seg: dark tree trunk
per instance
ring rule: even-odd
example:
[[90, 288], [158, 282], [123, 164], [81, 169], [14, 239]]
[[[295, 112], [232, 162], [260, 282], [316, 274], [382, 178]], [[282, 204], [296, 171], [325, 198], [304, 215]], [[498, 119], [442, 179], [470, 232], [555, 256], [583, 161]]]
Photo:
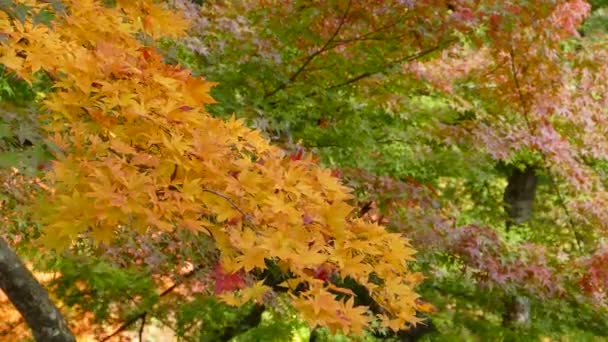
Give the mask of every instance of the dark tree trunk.
[[[504, 192], [504, 207], [507, 214], [506, 223], [507, 232], [513, 225], [521, 224], [529, 220], [532, 214], [537, 184], [537, 176], [533, 167], [527, 166], [523, 171], [517, 168], [513, 168], [508, 178], [508, 184]], [[531, 305], [527, 297], [517, 295], [505, 297], [505, 312], [503, 316], [503, 326], [509, 327], [518, 326], [527, 326], [530, 322], [530, 317]]]
[[507, 230], [512, 226], [526, 222], [530, 217], [532, 213], [537, 183], [537, 176], [534, 168], [528, 166], [524, 171], [514, 168], [508, 178], [508, 184], [504, 192], [504, 207], [507, 214], [506, 224]]
[[7, 296], [13, 305], [18, 309], [30, 328], [36, 341], [43, 342], [75, 342], [76, 340], [70, 330], [63, 316], [57, 308], [51, 301], [46, 291], [34, 277], [4, 239], [0, 238], [0, 287]]
[[318, 328], [316, 327], [312, 329], [310, 333], [309, 340], [308, 342], [319, 342], [319, 339]]
[[530, 321], [530, 316], [531, 306], [528, 298], [523, 296], [510, 296], [505, 299], [505, 306], [506, 310], [503, 316], [503, 326], [525, 326], [529, 325]]

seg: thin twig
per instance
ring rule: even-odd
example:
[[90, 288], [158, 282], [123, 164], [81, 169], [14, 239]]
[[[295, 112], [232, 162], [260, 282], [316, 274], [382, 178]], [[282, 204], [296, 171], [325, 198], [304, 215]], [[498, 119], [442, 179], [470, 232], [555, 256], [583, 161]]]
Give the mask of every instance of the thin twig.
[[578, 251], [581, 252], [582, 250], [582, 237], [578, 231], [575, 227], [575, 223], [572, 217], [568, 208], [565, 203], [565, 200], [553, 176], [549, 173], [549, 179], [558, 197], [559, 205], [564, 211], [567, 217], [569, 225], [570, 225], [574, 235]]
[[[323, 89], [324, 91], [336, 89], [359, 81], [368, 77], [370, 77], [383, 72], [387, 69], [400, 63], [411, 62], [419, 58], [421, 58], [429, 54], [442, 48], [444, 48], [457, 41], [457, 39], [449, 39], [433, 47], [421, 51], [414, 54], [403, 57], [386, 63], [374, 71], [365, 72], [357, 76], [337, 84], [326, 87]], [[304, 95], [304, 99], [318, 95], [320, 91], [313, 91]], [[275, 101], [268, 104], [274, 108], [281, 102], [279, 101]]]
[[521, 107], [522, 107], [522, 111], [526, 125], [531, 135], [534, 135], [534, 130], [530, 122], [528, 112], [528, 107], [522, 92], [519, 80], [517, 73], [517, 69], [515, 63], [514, 52], [511, 47], [510, 56], [510, 61], [511, 71], [518, 95]]
[[[380, 38], [370, 37], [377, 33], [388, 30], [400, 23], [403, 23], [406, 18], [407, 18], [407, 14], [397, 18], [391, 23], [387, 24], [376, 29], [360, 35], [349, 38], [347, 38], [336, 41], [337, 44], [350, 43], [350, 42], [370, 40], [385, 40]], [[399, 37], [403, 36], [405, 34], [400, 34]], [[397, 37], [396, 35], [392, 37]], [[386, 39], [390, 40], [391, 38]]]
[[[138, 314], [133, 316], [122, 324], [119, 328], [117, 328], [114, 332], [100, 340], [100, 342], [105, 342], [116, 336], [126, 330], [130, 326], [134, 323], [140, 320], [144, 320], [148, 314], [150, 310], [144, 310]], [[199, 270], [203, 268], [200, 265], [195, 267], [190, 271], [181, 277], [181, 279], [173, 284], [162, 292], [159, 296], [161, 298], [167, 295], [173, 291], [182, 284], [184, 280], [189, 278], [193, 276]]]
[[254, 222], [252, 220], [250, 215], [248, 214], [242, 209], [229, 197], [228, 196], [214, 190], [206, 189], [208, 188], [203, 188], [202, 192], [207, 192], [215, 195], [222, 198], [228, 202], [232, 207], [240, 213], [249, 224], [255, 228], [256, 226]]
[[139, 342], [143, 342], [143, 333], [146, 322], [146, 318], [147, 314], [146, 312], [141, 318], [141, 323], [138, 334]]
[[378, 69], [375, 71], [369, 71], [337, 84], [327, 87], [326, 90], [330, 90], [348, 85], [356, 82], [368, 77], [381, 73], [390, 68], [399, 64], [403, 63], [410, 62], [423, 57], [429, 54], [447, 46], [456, 41], [456, 39], [450, 39], [439, 44], [435, 46], [418, 52], [414, 54], [402, 57], [388, 62], [384, 64]]
[[346, 21], [346, 19], [350, 11], [350, 8], [352, 4], [352, 0], [349, 0], [347, 7], [336, 29], [330, 37], [322, 47], [307, 57], [301, 66], [297, 69], [295, 73], [290, 76], [287, 82], [284, 82], [276, 88], [270, 92], [264, 95], [264, 98], [268, 98], [272, 96], [281, 90], [285, 89], [288, 85], [292, 83], [306, 68], [317, 56], [329, 50], [332, 43], [341, 30]]

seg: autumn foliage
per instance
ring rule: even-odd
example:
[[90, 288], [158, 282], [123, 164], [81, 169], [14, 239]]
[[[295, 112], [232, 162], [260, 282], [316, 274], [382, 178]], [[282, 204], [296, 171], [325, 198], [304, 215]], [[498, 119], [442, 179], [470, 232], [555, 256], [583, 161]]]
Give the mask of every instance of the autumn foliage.
[[[209, 116], [204, 107], [214, 102], [208, 92], [213, 85], [180, 66], [167, 65], [153, 46], [154, 38], [183, 36], [189, 23], [178, 14], [150, 1], [117, 1], [116, 7], [105, 7], [102, 1], [64, 1], [65, 8], [45, 1], [22, 1], [30, 10], [25, 18], [18, 18], [8, 12], [0, 12], [0, 29], [5, 36], [0, 47], [0, 62], [30, 83], [42, 72], [53, 80], [55, 90], [40, 100], [45, 128], [58, 150], [47, 179], [50, 189], [36, 207], [45, 226], [45, 241], [51, 246], [66, 248], [79, 236], [91, 236], [100, 242], [111, 243], [118, 228], [138, 231], [142, 234], [183, 229], [210, 235], [221, 253], [221, 267], [228, 273], [263, 271], [271, 261], [291, 276], [281, 285], [291, 291], [293, 305], [312, 326], [317, 324], [345, 332], [361, 332], [375, 318], [380, 319], [382, 326], [397, 330], [417, 322], [415, 286], [422, 278], [409, 270], [407, 265], [415, 253], [401, 235], [387, 232], [382, 226], [355, 217], [350, 201], [354, 196], [329, 170], [321, 168], [310, 157], [292, 158], [237, 119], [225, 121]], [[217, 290], [230, 305], [262, 300], [270, 289], [261, 282], [249, 280], [246, 285], [235, 279], [235, 285]], [[353, 293], [328, 283], [328, 271], [342, 279], [350, 278], [364, 286], [383, 310], [374, 317], [367, 307], [355, 306]], [[45, 12], [55, 16], [50, 24], [37, 23], [36, 15]]]
[[[328, 332], [365, 334], [367, 339], [411, 338], [422, 330], [433, 340], [488, 340], [583, 339], [605, 336], [608, 328], [606, 223], [608, 219], [608, 148], [607, 127], [608, 2], [601, 0], [528, 1], [466, 0], [272, 0], [135, 0], [22, 0], [0, 2], [0, 217], [3, 227], [0, 234], [34, 269], [54, 276], [41, 279], [68, 319], [86, 318], [84, 328], [72, 323], [73, 332], [111, 338], [161, 322], [183, 339], [257, 341], [259, 336], [303, 337], [323, 341]], [[0, 337], [19, 323], [16, 314], [0, 330]]]

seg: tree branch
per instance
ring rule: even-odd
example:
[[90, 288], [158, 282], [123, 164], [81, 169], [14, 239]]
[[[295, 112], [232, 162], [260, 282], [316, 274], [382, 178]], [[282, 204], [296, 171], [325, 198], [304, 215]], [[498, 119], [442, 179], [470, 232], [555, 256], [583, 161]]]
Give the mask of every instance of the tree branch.
[[[141, 329], [142, 329], [145, 321], [145, 317], [149, 314], [149, 310], [144, 310], [139, 313], [126, 320], [122, 325], [109, 335], [100, 340], [100, 342], [105, 342], [116, 336], [124, 331], [133, 324], [141, 319], [142, 323]], [[202, 269], [202, 266], [197, 266], [187, 273], [183, 275], [180, 281], [177, 281], [172, 285], [159, 294], [160, 299], [173, 291], [182, 284], [184, 280], [193, 276], [198, 270]]]
[[248, 214], [242, 209], [229, 197], [228, 196], [216, 191], [205, 188], [204, 187], [201, 191], [210, 193], [222, 198], [228, 202], [234, 209], [238, 211], [249, 224], [254, 228], [256, 228], [256, 226], [252, 219], [250, 215]]
[[290, 76], [287, 82], [284, 82], [276, 88], [270, 92], [264, 95], [265, 99], [272, 96], [281, 90], [285, 89], [288, 85], [292, 83], [306, 68], [317, 56], [329, 50], [331, 44], [339, 33], [345, 23], [352, 4], [352, 0], [349, 0], [347, 7], [336, 29], [330, 37], [322, 47], [307, 57], [303, 64], [297, 69], [295, 73]]
[[141, 324], [138, 332], [138, 336], [139, 342], [143, 342], [143, 333], [146, 322], [146, 319], [147, 313], [141, 317]]
[[326, 90], [330, 90], [352, 84], [363, 79], [383, 72], [389, 68], [397, 65], [403, 63], [410, 62], [423, 57], [431, 53], [446, 47], [447, 46], [456, 41], [456, 39], [450, 39], [439, 44], [435, 46], [421, 51], [412, 55], [405, 56], [388, 62], [384, 64], [378, 69], [374, 71], [369, 71], [337, 84], [327, 87]]
[[[349, 79], [337, 84], [324, 88], [323, 91], [335, 89], [355, 83], [361, 80], [383, 72], [387, 69], [401, 63], [411, 62], [419, 58], [421, 58], [433, 52], [444, 48], [457, 41], [455, 38], [444, 41], [433, 47], [421, 51], [386, 63], [374, 71], [365, 72], [355, 77]], [[315, 90], [302, 96], [305, 98], [309, 98], [320, 94], [320, 91]], [[281, 101], [273, 101], [268, 103], [272, 108], [276, 108]]]
[[47, 292], [26, 267], [17, 255], [3, 238], [0, 238], [0, 289], [2, 289], [23, 317], [32, 331], [34, 337], [36, 341], [45, 342], [75, 342], [76, 340], [69, 328], [62, 314], [50, 299]]

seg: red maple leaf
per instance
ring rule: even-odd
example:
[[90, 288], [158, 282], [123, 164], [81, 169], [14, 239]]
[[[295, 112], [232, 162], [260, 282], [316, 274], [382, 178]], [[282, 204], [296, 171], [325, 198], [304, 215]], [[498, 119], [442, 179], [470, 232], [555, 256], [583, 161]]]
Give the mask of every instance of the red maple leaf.
[[234, 273], [226, 273], [223, 269], [221, 263], [217, 263], [214, 269], [211, 273], [211, 277], [215, 282], [215, 295], [220, 294], [227, 291], [233, 291], [237, 289], [241, 289], [245, 287], [245, 281], [244, 276], [242, 272]]

